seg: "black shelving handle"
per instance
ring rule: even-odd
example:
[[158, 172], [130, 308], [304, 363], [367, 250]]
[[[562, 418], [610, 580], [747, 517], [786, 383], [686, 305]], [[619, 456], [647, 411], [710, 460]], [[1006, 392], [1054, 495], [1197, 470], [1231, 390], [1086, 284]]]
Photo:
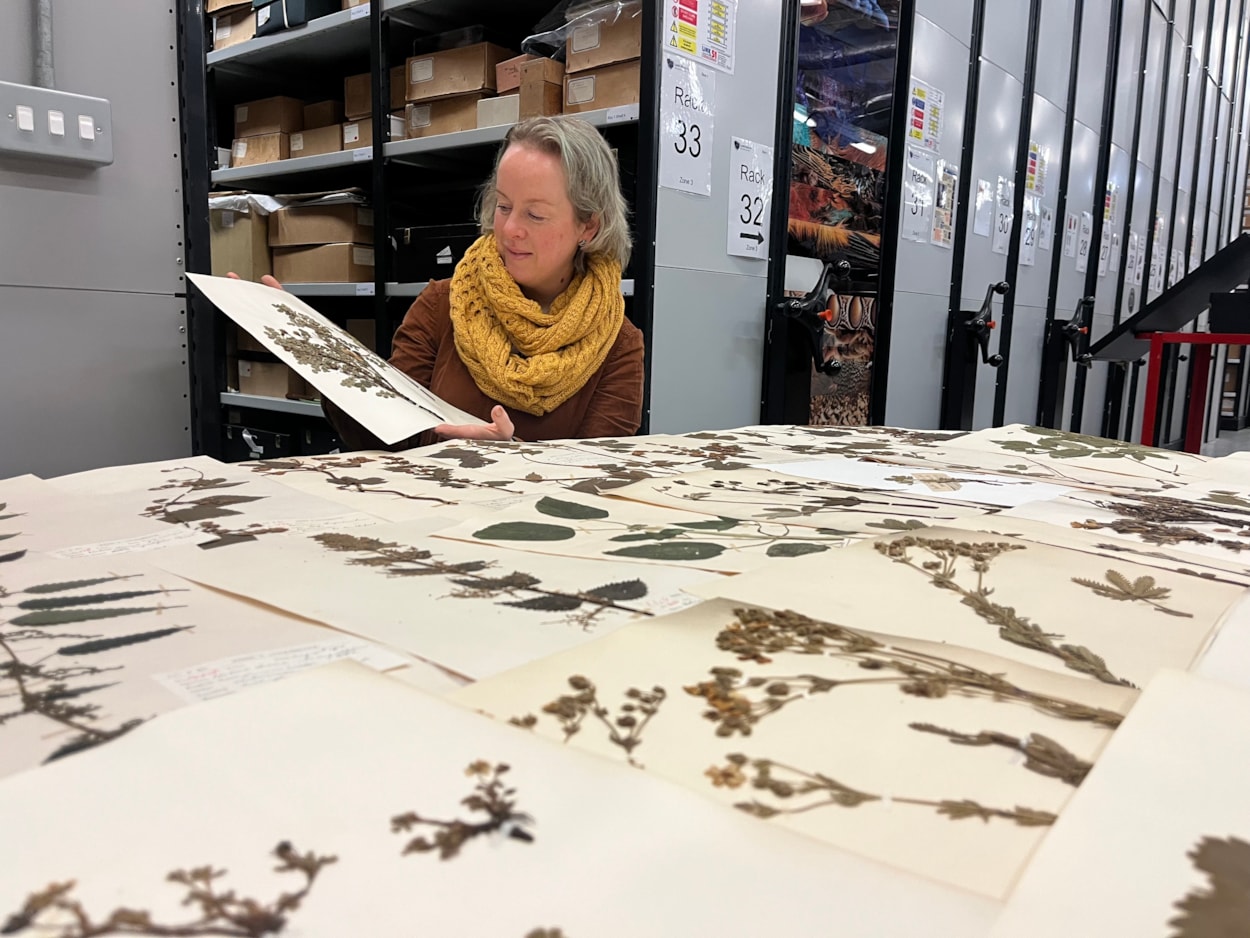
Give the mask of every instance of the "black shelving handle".
[[833, 263], [825, 262], [816, 285], [802, 297], [788, 297], [775, 304], [775, 311], [796, 321], [803, 326], [814, 366], [821, 374], [832, 375], [840, 371], [842, 364], [839, 360], [823, 361], [822, 342], [825, 326], [830, 318], [827, 295], [831, 289], [850, 284], [851, 264], [844, 259]]
[[999, 367], [1004, 361], [1002, 354], [989, 354], [989, 342], [991, 331], [998, 325], [992, 318], [992, 302], [995, 295], [1005, 295], [1011, 289], [1011, 285], [1007, 280], [989, 284], [981, 307], [963, 323], [964, 329], [968, 332], [970, 341], [974, 342], [979, 349], [981, 362], [993, 368]]
[[1088, 337], [1090, 329], [1087, 317], [1094, 310], [1095, 296], [1085, 296], [1077, 302], [1072, 319], [1064, 322], [1060, 328], [1060, 333], [1067, 345], [1071, 360], [1083, 368], [1092, 367], [1092, 354], [1080, 351], [1082, 337]]

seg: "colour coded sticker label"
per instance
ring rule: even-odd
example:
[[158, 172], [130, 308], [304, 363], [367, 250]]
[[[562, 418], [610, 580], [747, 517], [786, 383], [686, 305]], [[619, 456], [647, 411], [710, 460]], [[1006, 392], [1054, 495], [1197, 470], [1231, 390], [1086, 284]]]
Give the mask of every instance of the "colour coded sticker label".
[[665, 5], [665, 21], [662, 41], [665, 51], [687, 57], [724, 72], [732, 74], [734, 70], [734, 51], [738, 0], [670, 0]]

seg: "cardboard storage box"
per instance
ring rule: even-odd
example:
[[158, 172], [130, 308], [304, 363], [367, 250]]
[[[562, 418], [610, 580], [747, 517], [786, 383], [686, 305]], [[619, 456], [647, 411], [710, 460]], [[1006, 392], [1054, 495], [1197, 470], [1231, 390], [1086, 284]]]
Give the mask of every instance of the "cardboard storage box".
[[639, 102], [640, 62], [636, 61], [619, 63], [566, 76], [564, 92], [564, 113], [574, 114], [592, 110], [614, 107]]
[[518, 89], [520, 85], [520, 68], [523, 64], [536, 58], [536, 56], [529, 54], [523, 54], [497, 63], [496, 68], [496, 92], [501, 94]]
[[572, 73], [641, 57], [641, 2], [631, 2], [619, 7], [616, 3], [609, 3], [599, 10], [589, 10], [572, 20], [566, 44], [565, 70]]
[[272, 273], [271, 257], [268, 245], [268, 222], [266, 217], [256, 212], [242, 212], [215, 209], [210, 211], [210, 241], [211, 275], [224, 277], [232, 271], [244, 280], [259, 281], [263, 275]]
[[251, 334], [231, 322], [235, 339], [235, 347], [237, 351], [258, 352], [268, 352], [264, 345], [256, 338]]
[[402, 282], [421, 282], [451, 277], [455, 266], [481, 234], [477, 222], [400, 228], [395, 231], [395, 248], [394, 262], [397, 279]]
[[[345, 122], [342, 126], [342, 149], [346, 150], [373, 146], [373, 132], [372, 117], [361, 120]], [[390, 139], [395, 140], [405, 139], [405, 132], [404, 121], [402, 117], [390, 116]]]
[[251, 0], [205, 0], [204, 7], [205, 14], [212, 14], [224, 11], [234, 12], [238, 9], [244, 9], [251, 10], [252, 7]]
[[303, 108], [303, 130], [311, 130], [340, 124], [345, 120], [344, 102], [337, 100], [327, 100], [320, 102], [305, 104]]
[[345, 10], [360, 6], [364, 6], [369, 4], [371, 0], [342, 0], [341, 9]]
[[346, 242], [371, 245], [374, 240], [372, 209], [356, 204], [340, 204], [334, 205], [288, 206], [269, 215], [268, 239], [270, 247], [331, 244]]
[[341, 8], [340, 0], [253, 0], [252, 4], [257, 16], [257, 34], [261, 36], [277, 33], [287, 29], [304, 25], [311, 20], [333, 13], [339, 12]]
[[231, 166], [236, 167], [254, 165], [286, 159], [290, 156], [289, 147], [290, 135], [285, 133], [272, 133], [256, 136], [252, 136], [236, 139], [233, 144]]
[[480, 92], [416, 104], [409, 104], [406, 109], [405, 121], [407, 137], [411, 139], [474, 129], [477, 125], [478, 102], [484, 97]]
[[407, 102], [418, 102], [481, 91], [495, 91], [497, 82], [496, 65], [516, 55], [513, 51], [494, 44], [484, 42], [407, 59], [406, 66]]
[[372, 281], [374, 276], [374, 248], [355, 244], [341, 243], [307, 247], [282, 247], [273, 249], [274, 276], [283, 283], [322, 282], [344, 283]]
[[243, 103], [235, 106], [234, 115], [234, 138], [257, 136], [265, 134], [298, 132], [304, 129], [303, 122], [304, 106], [301, 100], [291, 97], [278, 96]]
[[241, 358], [238, 362], [238, 389], [240, 393], [281, 398], [286, 397], [289, 381], [289, 367], [281, 362], [255, 361]]
[[523, 65], [520, 70], [520, 91], [519, 120], [537, 116], [550, 116], [562, 113], [564, 96], [564, 78], [565, 72], [563, 64], [550, 59], [541, 58]]
[[[344, 117], [350, 121], [359, 120], [372, 114], [372, 94], [370, 73], [357, 74], [344, 79]], [[401, 65], [390, 69], [390, 111], [401, 110], [406, 102], [405, 68]]]
[[330, 126], [317, 128], [296, 133], [290, 134], [290, 157], [295, 158], [341, 151], [342, 147], [342, 130], [341, 125], [335, 124]]
[[256, 30], [254, 12], [249, 8], [245, 7], [237, 10], [228, 10], [212, 18], [213, 26], [212, 34], [213, 42], [212, 48], [217, 51], [234, 46], [254, 38]]
[[[496, 97], [480, 98], [476, 103], [477, 113], [476, 126], [480, 128], [492, 126], [506, 125], [516, 123], [520, 118], [520, 96], [516, 93], [511, 93]], [[413, 108], [422, 107], [427, 105], [412, 105]]]

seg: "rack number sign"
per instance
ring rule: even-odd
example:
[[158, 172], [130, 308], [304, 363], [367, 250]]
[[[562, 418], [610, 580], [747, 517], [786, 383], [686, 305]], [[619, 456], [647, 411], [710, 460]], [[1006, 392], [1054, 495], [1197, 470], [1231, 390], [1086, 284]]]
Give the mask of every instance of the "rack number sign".
[[773, 147], [734, 136], [729, 162], [727, 253], [731, 255], [767, 260], [769, 253], [770, 204], [772, 195]]
[[663, 63], [661, 125], [660, 185], [706, 197], [711, 195], [711, 159], [714, 125], [715, 73], [712, 69], [682, 57], [665, 55]]

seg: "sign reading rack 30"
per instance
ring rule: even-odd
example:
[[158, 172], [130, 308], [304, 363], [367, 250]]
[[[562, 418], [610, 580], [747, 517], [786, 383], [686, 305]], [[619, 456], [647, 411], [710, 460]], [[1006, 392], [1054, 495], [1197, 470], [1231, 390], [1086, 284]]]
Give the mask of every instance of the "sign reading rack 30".
[[773, 147], [734, 136], [729, 164], [727, 253], [731, 255], [767, 260], [769, 254], [770, 203], [772, 195]]

